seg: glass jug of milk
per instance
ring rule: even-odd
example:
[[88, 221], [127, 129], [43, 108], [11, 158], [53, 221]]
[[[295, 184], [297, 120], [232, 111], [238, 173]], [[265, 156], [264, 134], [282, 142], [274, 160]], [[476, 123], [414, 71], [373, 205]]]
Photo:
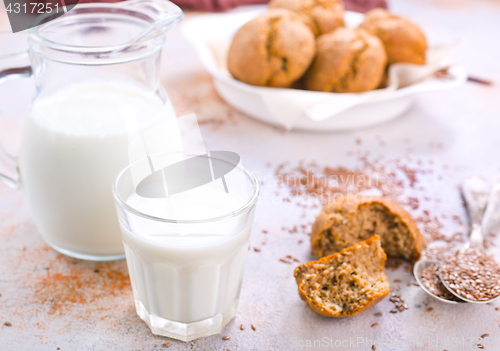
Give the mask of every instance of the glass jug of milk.
[[0, 160], [14, 161], [17, 176], [0, 174], [0, 178], [9, 185], [23, 189], [36, 226], [48, 245], [68, 256], [91, 260], [111, 260], [125, 257], [111, 190], [111, 185], [118, 174], [128, 163], [128, 142], [140, 131], [175, 113], [159, 79], [159, 63], [166, 32], [183, 18], [182, 10], [167, 0], [133, 0], [120, 3], [80, 4], [61, 17], [29, 30], [29, 66], [0, 71], [0, 83], [7, 78], [32, 76], [36, 82], [37, 93], [23, 127], [20, 156], [10, 159], [0, 146]]

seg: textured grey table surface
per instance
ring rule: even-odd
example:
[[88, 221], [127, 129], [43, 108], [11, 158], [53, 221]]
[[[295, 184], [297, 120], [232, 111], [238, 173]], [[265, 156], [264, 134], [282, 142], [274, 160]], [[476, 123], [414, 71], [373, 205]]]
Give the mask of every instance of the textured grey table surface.
[[[469, 83], [452, 91], [421, 95], [413, 107], [397, 120], [364, 130], [330, 134], [287, 132], [257, 122], [232, 109], [218, 97], [207, 74], [177, 28], [173, 30], [164, 51], [162, 79], [179, 115], [197, 112], [208, 149], [224, 149], [238, 152], [248, 167], [255, 171], [264, 182], [251, 240], [252, 249], [248, 257], [238, 314], [221, 335], [184, 343], [152, 335], [146, 325], [135, 315], [125, 262], [91, 263], [67, 258], [46, 247], [32, 222], [20, 191], [0, 186], [0, 350], [164, 350], [170, 342], [169, 350], [277, 350], [328, 349], [369, 350], [368, 340], [387, 341], [376, 350], [475, 350], [478, 342], [489, 350], [500, 350], [500, 313], [494, 305], [446, 306], [427, 296], [419, 287], [406, 284], [413, 281], [408, 263], [387, 270], [393, 289], [401, 288], [399, 292], [409, 306], [405, 312], [390, 314], [393, 304], [387, 299], [370, 310], [351, 318], [334, 320], [314, 315], [299, 299], [292, 274], [295, 266], [278, 260], [290, 254], [301, 262], [312, 260], [307, 233], [310, 223], [319, 212], [317, 207], [306, 209], [298, 206], [286, 187], [277, 188], [273, 176], [277, 166], [286, 160], [292, 168], [302, 160], [330, 167], [366, 168], [375, 163], [370, 172], [388, 174], [382, 185], [399, 189], [395, 196], [417, 219], [427, 235], [436, 230], [446, 236], [467, 232], [466, 216], [460, 201], [458, 186], [463, 178], [472, 174], [481, 174], [493, 182], [500, 181], [500, 66], [499, 62], [500, 0], [398, 0], [391, 3], [394, 11], [406, 14], [422, 26], [433, 43], [461, 40], [453, 59], [463, 64], [472, 75], [498, 82], [493, 87]], [[11, 81], [0, 88], [0, 139], [13, 154], [17, 151], [22, 120], [33, 91], [32, 81]], [[27, 37], [23, 33], [12, 35], [2, 31], [0, 35], [0, 54], [25, 50]], [[500, 243], [491, 236], [489, 252], [498, 256]], [[5, 11], [0, 11], [0, 25], [6, 29]], [[222, 335], [230, 336], [230, 340], [222, 340]], [[288, 230], [298, 225], [299, 231]]]

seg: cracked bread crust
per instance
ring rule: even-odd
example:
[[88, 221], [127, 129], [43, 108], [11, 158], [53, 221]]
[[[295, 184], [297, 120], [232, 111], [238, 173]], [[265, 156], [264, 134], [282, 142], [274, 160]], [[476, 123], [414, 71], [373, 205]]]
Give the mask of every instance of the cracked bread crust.
[[330, 255], [376, 234], [380, 236], [383, 248], [389, 257], [405, 259], [414, 262], [419, 259], [423, 246], [423, 238], [414, 221], [406, 211], [393, 201], [382, 197], [362, 196], [346, 196], [341, 203], [333, 202], [323, 208], [313, 225], [311, 236], [311, 245], [313, 253], [318, 257]]
[[299, 295], [309, 308], [318, 314], [329, 317], [343, 317], [352, 316], [375, 305], [390, 293], [388, 278], [384, 270], [384, 264], [387, 257], [380, 245], [380, 239], [377, 235], [367, 240], [345, 249], [333, 255], [322, 258], [318, 261], [305, 263], [295, 269], [294, 274], [298, 288]]
[[344, 27], [344, 11], [345, 11], [343, 2], [338, 0], [271, 0], [269, 3], [269, 9], [281, 8], [290, 10], [304, 17], [304, 20], [314, 33], [317, 36], [331, 32], [340, 27]]
[[360, 27], [381, 39], [386, 49], [388, 57], [388, 64], [398, 63], [396, 62], [419, 64], [425, 64], [425, 55], [427, 48], [427, 44], [425, 36], [418, 26], [401, 16], [392, 14], [383, 9], [374, 9], [366, 13], [365, 18]]
[[339, 93], [362, 92], [372, 90], [378, 87], [382, 79], [387, 61], [386, 52], [380, 39], [362, 30], [347, 28], [340, 28], [335, 31], [321, 36], [317, 40], [317, 55], [304, 77], [305, 85], [308, 90]]
[[235, 34], [228, 53], [228, 69], [234, 78], [246, 83], [259, 86], [282, 87], [288, 87], [302, 76], [309, 66], [316, 53], [316, 45], [314, 35], [298, 14], [284, 9], [275, 9], [267, 12], [245, 24]]

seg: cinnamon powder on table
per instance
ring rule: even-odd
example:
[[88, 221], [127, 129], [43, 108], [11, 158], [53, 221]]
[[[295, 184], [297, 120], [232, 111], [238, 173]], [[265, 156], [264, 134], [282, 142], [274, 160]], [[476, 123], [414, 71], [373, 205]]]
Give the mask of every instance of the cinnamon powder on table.
[[[126, 309], [133, 305], [131, 286], [125, 260], [109, 262], [90, 262], [69, 258], [44, 246], [39, 248], [23, 251], [20, 256], [20, 264], [26, 267], [23, 271], [34, 272], [28, 275], [25, 284], [31, 288], [35, 302], [46, 308], [49, 314], [57, 314], [77, 309], [80, 313], [82, 308], [87, 311], [111, 308], [117, 304], [123, 304]], [[34, 271], [27, 266], [40, 267]]]

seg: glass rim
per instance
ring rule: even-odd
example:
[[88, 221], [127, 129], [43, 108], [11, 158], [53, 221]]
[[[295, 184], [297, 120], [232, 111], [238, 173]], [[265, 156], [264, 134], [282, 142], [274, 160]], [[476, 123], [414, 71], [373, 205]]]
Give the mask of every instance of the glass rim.
[[[148, 157], [146, 157], [135, 161], [124, 168], [118, 175], [112, 186], [112, 193], [116, 203], [121, 207], [127, 211], [143, 218], [159, 222], [177, 224], [197, 224], [209, 222], [214, 222], [236, 217], [237, 216], [249, 210], [256, 202], [260, 193], [260, 184], [256, 176], [246, 167], [241, 162], [235, 167], [241, 169], [250, 180], [253, 186], [253, 193], [249, 200], [247, 200], [243, 206], [235, 210], [224, 215], [205, 219], [187, 220], [179, 220], [156, 217], [137, 210], [127, 204], [125, 200], [122, 199], [117, 190], [118, 184], [128, 170], [136, 164], [142, 161], [147, 161]], [[150, 156], [169, 154], [174, 154], [173, 153], [166, 153], [161, 153]], [[208, 158], [216, 158], [212, 156], [207, 155]]]
[[[43, 29], [47, 27], [53, 26], [70, 21], [72, 17], [87, 13], [91, 9], [112, 10], [109, 12], [101, 12], [104, 14], [114, 15], [117, 8], [129, 13], [137, 13], [144, 17], [152, 19], [148, 26], [154, 25], [155, 21], [151, 16], [131, 7], [134, 3], [140, 3], [144, 0], [130, 0], [126, 2], [110, 3], [90, 3], [76, 4], [75, 7], [62, 16], [58, 17], [51, 21], [32, 27], [28, 29], [29, 39], [38, 45], [59, 51], [64, 51], [68, 53], [76, 53], [83, 54], [90, 53], [113, 52], [121, 50], [134, 44], [141, 44], [154, 40], [158, 41], [158, 37], [141, 39], [137, 41], [132, 40], [127, 42], [113, 45], [99, 46], [83, 46], [59, 43], [49, 39], [42, 35]], [[176, 5], [170, 2], [169, 6], [172, 6], [178, 9], [179, 13], [169, 16], [173, 24], [178, 23], [183, 17], [182, 10]], [[161, 47], [164, 40], [158, 42], [155, 46]]]

